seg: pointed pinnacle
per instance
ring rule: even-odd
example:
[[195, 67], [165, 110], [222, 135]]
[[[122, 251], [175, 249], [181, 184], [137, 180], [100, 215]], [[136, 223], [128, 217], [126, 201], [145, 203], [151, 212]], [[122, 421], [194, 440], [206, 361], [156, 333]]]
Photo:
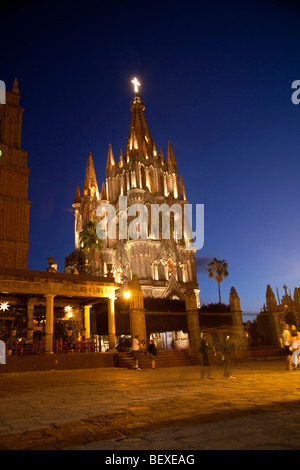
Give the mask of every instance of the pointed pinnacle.
[[74, 199], [74, 203], [79, 203], [81, 202], [81, 198], [80, 193], [79, 185], [77, 185], [76, 192]]
[[167, 163], [170, 168], [171, 166], [175, 167], [177, 166], [173, 151], [171, 144], [170, 140], [168, 143], [168, 144]]
[[13, 83], [13, 86], [12, 91], [17, 94], [19, 94], [18, 82], [16, 76]]
[[181, 198], [184, 200], [186, 200], [186, 195], [184, 183], [182, 175], [180, 175], [179, 186], [180, 184], [180, 190]]
[[102, 183], [102, 187], [100, 196], [100, 200], [107, 200], [107, 196], [105, 183], [103, 181]]
[[112, 148], [111, 144], [109, 144], [107, 160], [106, 167], [107, 170], [111, 170], [112, 167], [115, 166], [115, 161], [113, 155]]

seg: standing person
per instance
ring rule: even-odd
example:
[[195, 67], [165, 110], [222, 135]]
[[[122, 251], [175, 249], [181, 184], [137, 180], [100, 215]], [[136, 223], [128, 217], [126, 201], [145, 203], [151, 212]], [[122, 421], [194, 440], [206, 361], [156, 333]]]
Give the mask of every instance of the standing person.
[[149, 345], [147, 349], [150, 356], [150, 358], [152, 369], [155, 369], [155, 357], [157, 354], [157, 349], [155, 345], [153, 340], [150, 340], [150, 341]]
[[133, 340], [132, 349], [132, 350], [135, 361], [135, 364], [134, 369], [137, 370], [141, 370], [139, 366], [140, 352], [140, 344], [138, 339], [139, 337], [137, 334]]
[[232, 354], [234, 350], [234, 346], [231, 340], [229, 335], [227, 335], [226, 338], [224, 346], [224, 354], [225, 358], [224, 363], [224, 377], [227, 378], [235, 378], [232, 374]]
[[200, 335], [200, 345], [199, 350], [202, 354], [201, 378], [201, 380], [206, 380], [210, 379], [210, 369], [208, 355], [207, 347], [206, 338], [202, 332]]
[[291, 342], [291, 334], [289, 325], [286, 323], [284, 326], [282, 333], [282, 342], [286, 357], [286, 364], [287, 370], [292, 370], [292, 351], [290, 350]]

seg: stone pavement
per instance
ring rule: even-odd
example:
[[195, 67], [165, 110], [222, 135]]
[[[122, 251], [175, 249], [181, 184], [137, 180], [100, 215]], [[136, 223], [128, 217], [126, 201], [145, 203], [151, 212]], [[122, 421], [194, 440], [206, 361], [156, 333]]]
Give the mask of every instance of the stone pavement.
[[47, 450], [64, 449], [113, 451], [162, 450], [182, 451], [187, 450], [300, 450], [300, 371], [286, 371], [283, 359], [272, 360], [248, 362], [234, 366], [233, 371], [236, 378], [228, 379], [223, 378], [223, 367], [213, 366], [210, 380], [201, 381], [200, 366], [173, 367], [138, 371], [123, 369], [99, 369], [45, 373], [7, 374], [0, 375], [1, 400], [0, 405], [0, 450]]

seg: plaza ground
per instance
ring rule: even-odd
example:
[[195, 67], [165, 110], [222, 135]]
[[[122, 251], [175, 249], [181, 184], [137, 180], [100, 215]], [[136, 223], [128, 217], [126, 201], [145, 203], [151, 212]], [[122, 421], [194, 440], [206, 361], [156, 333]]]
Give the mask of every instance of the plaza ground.
[[0, 374], [1, 399], [0, 404], [0, 450], [45, 450], [66, 449], [115, 451], [130, 450], [264, 450], [300, 450], [300, 371], [286, 371], [284, 358], [266, 360], [246, 361], [233, 367], [234, 378], [226, 379], [223, 375], [223, 367], [214, 365], [211, 371], [211, 380], [201, 380], [200, 366], [173, 367], [135, 371], [131, 369], [110, 368], [32, 373]]

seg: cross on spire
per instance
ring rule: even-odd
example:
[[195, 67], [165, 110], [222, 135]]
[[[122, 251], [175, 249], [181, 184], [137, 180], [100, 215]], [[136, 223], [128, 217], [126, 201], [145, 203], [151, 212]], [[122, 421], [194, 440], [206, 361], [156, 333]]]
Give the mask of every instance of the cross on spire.
[[141, 86], [139, 82], [136, 77], [132, 80], [131, 79], [131, 83], [135, 84], [134, 85], [134, 89], [135, 93], [138, 93], [138, 87]]

